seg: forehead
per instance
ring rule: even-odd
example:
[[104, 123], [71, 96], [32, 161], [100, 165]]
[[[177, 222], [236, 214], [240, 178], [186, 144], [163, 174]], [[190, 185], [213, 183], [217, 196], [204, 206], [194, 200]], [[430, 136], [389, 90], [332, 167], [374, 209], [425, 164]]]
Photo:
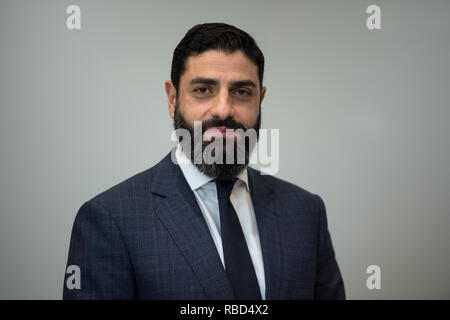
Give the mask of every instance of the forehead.
[[231, 53], [215, 50], [208, 50], [198, 55], [189, 57], [186, 61], [185, 71], [182, 77], [181, 82], [184, 78], [188, 81], [196, 77], [216, 78], [225, 81], [232, 81], [239, 80], [243, 78], [252, 80], [256, 83], [259, 83], [258, 78], [258, 69], [254, 62], [251, 60], [240, 50]]

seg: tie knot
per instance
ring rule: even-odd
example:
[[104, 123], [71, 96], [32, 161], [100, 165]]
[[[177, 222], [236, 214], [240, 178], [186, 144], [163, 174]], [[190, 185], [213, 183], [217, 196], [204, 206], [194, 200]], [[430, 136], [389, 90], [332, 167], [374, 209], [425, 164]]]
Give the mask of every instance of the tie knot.
[[230, 196], [234, 185], [236, 180], [235, 178], [233, 179], [216, 179], [215, 181], [217, 190], [217, 194], [219, 199], [229, 199]]

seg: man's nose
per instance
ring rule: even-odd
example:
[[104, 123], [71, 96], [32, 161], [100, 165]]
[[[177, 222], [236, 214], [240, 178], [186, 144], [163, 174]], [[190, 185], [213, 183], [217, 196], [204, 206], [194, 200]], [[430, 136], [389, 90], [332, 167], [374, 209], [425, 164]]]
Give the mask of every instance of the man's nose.
[[213, 103], [211, 114], [213, 117], [217, 117], [221, 119], [222, 120], [224, 120], [228, 118], [233, 118], [234, 114], [234, 110], [232, 104], [231, 98], [229, 94], [228, 90], [222, 90], [216, 97]]

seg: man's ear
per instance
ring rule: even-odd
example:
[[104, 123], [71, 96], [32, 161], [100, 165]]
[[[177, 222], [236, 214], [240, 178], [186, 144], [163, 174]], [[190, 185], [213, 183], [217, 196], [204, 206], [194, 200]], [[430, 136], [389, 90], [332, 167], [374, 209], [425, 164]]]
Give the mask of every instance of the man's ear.
[[266, 91], [266, 87], [264, 85], [261, 89], [260, 99], [260, 103], [262, 102], [265, 96]]
[[172, 81], [168, 80], [166, 80], [165, 83], [165, 88], [168, 99], [169, 113], [171, 118], [173, 119], [174, 117], [176, 101], [176, 89], [173, 84]]

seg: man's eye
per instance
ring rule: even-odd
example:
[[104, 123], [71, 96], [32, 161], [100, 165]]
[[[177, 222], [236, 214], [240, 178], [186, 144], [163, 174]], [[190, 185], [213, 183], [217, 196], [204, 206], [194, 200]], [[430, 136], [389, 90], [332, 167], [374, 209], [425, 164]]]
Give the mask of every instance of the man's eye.
[[202, 88], [196, 88], [194, 91], [198, 93], [203, 94], [209, 93], [209, 89], [205, 87], [200, 87]]
[[249, 96], [252, 94], [246, 90], [240, 89], [238, 90], [236, 90], [235, 93], [240, 96]]

